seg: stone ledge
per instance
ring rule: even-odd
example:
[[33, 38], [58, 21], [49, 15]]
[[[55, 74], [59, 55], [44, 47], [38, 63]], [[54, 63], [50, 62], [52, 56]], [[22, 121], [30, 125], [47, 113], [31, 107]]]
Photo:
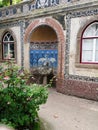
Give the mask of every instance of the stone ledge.
[[75, 66], [77, 68], [85, 68], [94, 69], [98, 69], [98, 64], [86, 64], [80, 63], [76, 63]]

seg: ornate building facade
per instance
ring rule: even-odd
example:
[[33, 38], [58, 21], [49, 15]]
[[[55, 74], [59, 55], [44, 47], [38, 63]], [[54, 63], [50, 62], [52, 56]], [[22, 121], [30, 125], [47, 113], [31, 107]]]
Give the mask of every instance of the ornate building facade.
[[98, 100], [98, 7], [97, 9], [98, 4], [98, 0], [39, 0], [34, 1], [25, 1], [17, 5], [12, 6], [5, 8], [1, 8], [0, 11], [0, 62], [3, 62], [10, 57], [10, 59], [14, 59], [18, 65], [23, 67], [29, 70], [32, 68], [43, 68], [47, 66], [48, 69], [51, 68], [57, 77], [56, 86], [57, 91], [66, 94], [73, 95], [94, 100]]

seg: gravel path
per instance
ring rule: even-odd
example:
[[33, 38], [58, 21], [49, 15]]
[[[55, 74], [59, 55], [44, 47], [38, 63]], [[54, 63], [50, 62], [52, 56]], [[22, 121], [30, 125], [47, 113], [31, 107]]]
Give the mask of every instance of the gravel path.
[[49, 97], [47, 103], [43, 105], [40, 107], [39, 116], [44, 125], [45, 129], [46, 130], [98, 130], [98, 102], [93, 101], [91, 100], [87, 100], [79, 98], [78, 98], [71, 96], [67, 96], [62, 94], [55, 91], [55, 89], [49, 89]]

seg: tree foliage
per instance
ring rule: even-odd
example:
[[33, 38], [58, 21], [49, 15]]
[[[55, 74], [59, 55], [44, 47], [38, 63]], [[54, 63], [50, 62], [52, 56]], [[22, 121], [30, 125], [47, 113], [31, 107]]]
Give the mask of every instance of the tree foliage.
[[22, 1], [23, 0], [0, 0], [0, 5], [1, 7], [6, 6], [13, 5], [11, 4], [16, 4]]

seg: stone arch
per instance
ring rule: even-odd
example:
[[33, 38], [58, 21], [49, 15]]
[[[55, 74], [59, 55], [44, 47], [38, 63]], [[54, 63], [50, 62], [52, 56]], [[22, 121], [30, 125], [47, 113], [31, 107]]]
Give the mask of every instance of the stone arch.
[[6, 32], [10, 32], [12, 35], [15, 41], [15, 45], [16, 43], [16, 37], [14, 33], [11, 29], [7, 28], [9, 29], [4, 30], [4, 32], [2, 34], [1, 38], [3, 38], [3, 37]]
[[65, 39], [63, 31], [63, 27], [61, 26], [59, 22], [52, 18], [48, 18], [50, 17], [47, 18], [37, 19], [32, 22], [27, 28], [25, 31], [25, 33], [24, 42], [27, 43], [29, 42], [29, 38], [32, 31], [36, 28], [42, 25], [47, 25], [51, 27], [55, 32], [57, 36], [58, 42], [58, 68], [57, 73], [58, 77], [63, 78], [64, 78], [64, 71], [65, 57]]

